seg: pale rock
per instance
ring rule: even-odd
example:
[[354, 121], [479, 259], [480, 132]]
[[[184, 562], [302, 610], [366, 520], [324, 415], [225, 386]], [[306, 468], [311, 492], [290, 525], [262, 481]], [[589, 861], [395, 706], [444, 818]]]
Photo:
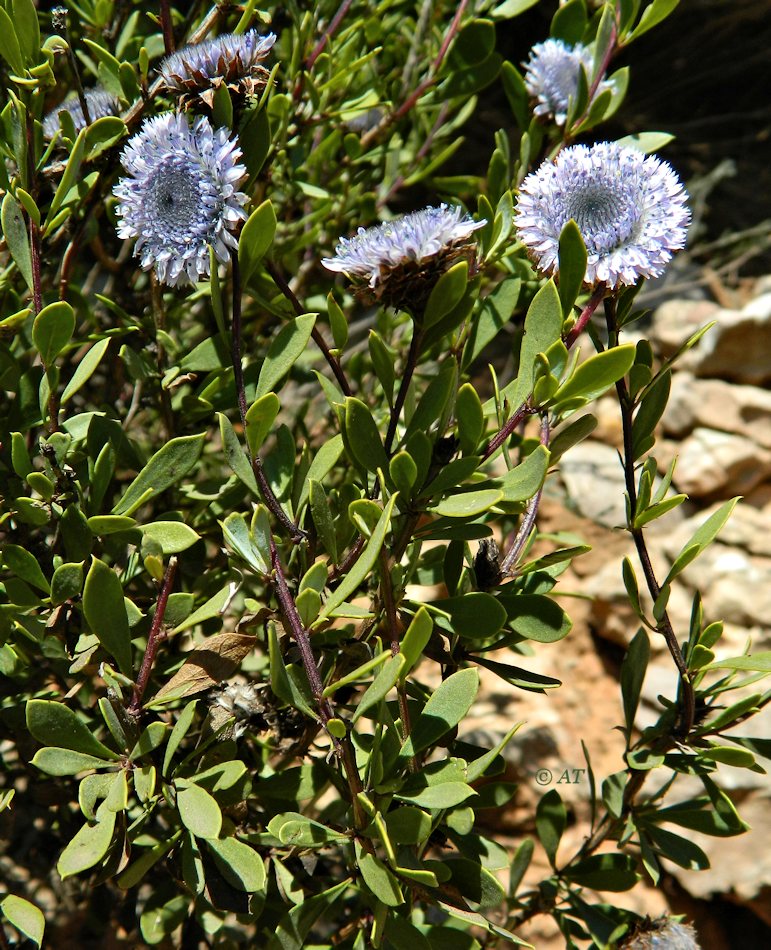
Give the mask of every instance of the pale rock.
[[730, 384], [721, 380], [699, 379], [688, 373], [683, 372], [674, 374], [669, 404], [661, 421], [665, 435], [681, 438], [695, 428], [702, 427], [742, 435], [767, 448], [771, 448], [771, 392], [754, 386]]
[[560, 460], [560, 475], [568, 496], [570, 505], [583, 516], [611, 528], [624, 525], [626, 521], [623, 471], [616, 448], [593, 441], [586, 441], [574, 447]]
[[682, 344], [701, 327], [717, 319], [722, 312], [717, 304], [704, 300], [694, 301], [677, 299], [666, 302], [656, 309], [646, 336], [660, 356], [667, 357], [673, 355]]
[[771, 351], [771, 293], [756, 298], [740, 311], [723, 310], [714, 316], [718, 324], [705, 335], [688, 355], [687, 366], [698, 376], [719, 378], [744, 383], [760, 385], [771, 381], [771, 361], [768, 356]]
[[728, 497], [749, 492], [771, 475], [771, 450], [761, 448], [746, 437], [698, 426], [682, 444], [674, 480], [678, 490], [696, 498]]

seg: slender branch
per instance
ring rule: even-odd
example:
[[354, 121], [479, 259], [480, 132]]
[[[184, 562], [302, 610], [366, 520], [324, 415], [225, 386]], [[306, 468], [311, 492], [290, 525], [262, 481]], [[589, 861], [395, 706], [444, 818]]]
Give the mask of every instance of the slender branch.
[[[543, 490], [542, 486], [529, 501], [518, 532], [509, 550], [501, 564], [501, 574], [510, 575], [514, 573], [513, 569], [526, 545], [534, 526]], [[550, 427], [548, 413], [543, 413], [541, 421], [540, 443], [547, 447], [550, 439]]]
[[[514, 432], [517, 427], [528, 415], [532, 415], [536, 410], [530, 406], [530, 395], [527, 400], [518, 408], [501, 428], [491, 439], [482, 455], [483, 460], [490, 458]], [[563, 338], [566, 347], [570, 349], [583, 331], [607, 292], [606, 284], [600, 284], [594, 291], [575, 323]]]
[[178, 560], [176, 556], [171, 556], [164, 574], [148, 639], [139, 675], [136, 682], [131, 703], [127, 711], [137, 716], [141, 709], [143, 696], [149, 681], [160, 644], [167, 637], [163, 623], [166, 609], [175, 577]]
[[165, 52], [167, 56], [174, 52], [175, 48], [175, 43], [173, 31], [173, 25], [169, 0], [159, 0], [160, 16]]
[[[621, 379], [615, 384], [621, 411], [624, 449], [623, 462], [625, 483], [629, 501], [629, 531], [634, 541], [650, 595], [655, 603], [660, 595], [661, 589], [656, 577], [647, 547], [643, 529], [634, 527], [634, 521], [637, 504], [637, 491], [635, 476], [632, 425], [634, 405], [625, 381]], [[677, 729], [679, 735], [686, 738], [691, 730], [695, 717], [695, 696], [688, 669], [666, 608], [658, 622], [657, 628], [664, 638], [680, 677], [681, 714]], [[605, 309], [609, 338], [609, 348], [618, 344], [618, 334], [614, 297], [605, 301]]]
[[401, 412], [404, 406], [409, 388], [420, 354], [420, 348], [422, 344], [423, 332], [413, 323], [413, 333], [399, 389], [390, 415], [389, 424], [384, 444], [386, 455], [390, 456]]
[[365, 152], [376, 139], [392, 125], [409, 113], [418, 101], [435, 83], [436, 75], [442, 64], [448, 50], [460, 27], [461, 20], [469, 0], [461, 0], [455, 15], [445, 36], [439, 51], [430, 68], [427, 78], [423, 80], [395, 111], [387, 115], [372, 129], [363, 136], [361, 140], [362, 148]]
[[[436, 136], [441, 129], [445, 122], [449, 113], [449, 105], [444, 102], [440, 109], [436, 120], [434, 124], [410, 166], [411, 170], [419, 166], [422, 161], [426, 156], [431, 147]], [[377, 206], [379, 210], [388, 204], [389, 200], [401, 189], [405, 181], [405, 174], [399, 174], [390, 187], [386, 195], [377, 201]]]
[[[310, 637], [301, 620], [293, 596], [289, 590], [281, 561], [272, 534], [270, 540], [270, 554], [275, 590], [281, 612], [292, 636], [299, 649], [303, 665], [321, 721], [325, 728], [334, 716], [334, 711], [330, 699], [323, 696], [323, 683], [310, 642]], [[342, 763], [351, 794], [351, 802], [354, 814], [354, 822], [357, 829], [363, 828], [366, 823], [366, 817], [357, 796], [363, 789], [360, 776], [356, 766], [355, 755], [349, 735], [340, 739], [329, 733], [335, 751]]]
[[[331, 351], [323, 336], [314, 324], [311, 335], [331, 369], [344, 395], [351, 396], [353, 393], [339, 361]], [[307, 312], [302, 305], [294, 292], [275, 264], [271, 260], [265, 263], [266, 269], [277, 286], [291, 304], [295, 312], [299, 316]]]
[[64, 8], [58, 8], [53, 17], [54, 28], [64, 32], [66, 43], [66, 55], [72, 73], [78, 100], [82, 111], [86, 126], [91, 125], [91, 118], [74, 49], [74, 40], [69, 25], [68, 11]]
[[153, 315], [156, 332], [156, 364], [159, 377], [159, 382], [161, 402], [161, 407], [167, 439], [171, 439], [174, 435], [174, 421], [170, 395], [168, 391], [163, 384], [163, 380], [166, 370], [166, 356], [165, 347], [158, 337], [158, 332], [165, 332], [166, 321], [162, 287], [156, 276], [155, 271], [151, 271], [151, 299]]
[[[246, 434], [246, 423], [247, 408], [241, 351], [241, 284], [237, 252], [233, 252], [231, 256], [233, 289], [232, 298], [232, 317], [231, 354], [234, 373], [234, 379], [241, 422]], [[307, 535], [287, 515], [274, 493], [266, 477], [260, 457], [248, 450], [250, 461], [260, 492], [267, 507], [296, 544], [304, 539]]]
[[329, 41], [340, 25], [352, 4], [353, 0], [343, 0], [324, 33], [305, 62], [305, 69], [310, 72]]

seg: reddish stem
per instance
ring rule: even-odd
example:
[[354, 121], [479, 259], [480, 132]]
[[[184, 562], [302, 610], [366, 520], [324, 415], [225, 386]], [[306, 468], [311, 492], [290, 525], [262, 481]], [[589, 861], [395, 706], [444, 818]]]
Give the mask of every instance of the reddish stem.
[[174, 581], [178, 558], [172, 555], [166, 568], [160, 590], [143, 660], [134, 690], [132, 701], [128, 709], [130, 713], [137, 715], [141, 709], [143, 696], [149, 681], [160, 644], [166, 638], [166, 634], [163, 622], [169, 598]]
[[306, 71], [311, 71], [317, 60], [322, 53], [331, 37], [335, 33], [348, 11], [352, 4], [352, 0], [343, 0], [326, 30], [306, 61], [305, 65]]

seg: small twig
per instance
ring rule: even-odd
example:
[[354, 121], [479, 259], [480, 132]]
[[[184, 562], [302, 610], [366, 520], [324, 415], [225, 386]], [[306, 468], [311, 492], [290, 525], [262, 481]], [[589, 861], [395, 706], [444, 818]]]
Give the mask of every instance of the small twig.
[[143, 696], [147, 686], [154, 664], [160, 644], [167, 637], [163, 623], [164, 617], [172, 587], [174, 582], [178, 560], [176, 556], [171, 556], [167, 565], [156, 605], [156, 609], [153, 619], [139, 675], [137, 679], [131, 703], [128, 709], [130, 713], [137, 715], [141, 709]]
[[[543, 490], [542, 486], [529, 501], [519, 529], [510, 549], [501, 563], [501, 573], [505, 575], [512, 575], [513, 569], [526, 545], [534, 526]], [[541, 421], [540, 443], [547, 447], [550, 439], [550, 427], [548, 413], [543, 413]]]
[[73, 76], [76, 92], [86, 126], [91, 125], [91, 119], [86, 98], [74, 49], [74, 40], [69, 25], [68, 11], [60, 6], [54, 16], [54, 25], [57, 30], [61, 29], [65, 34], [67, 59]]
[[173, 27], [169, 0], [159, 0], [160, 18], [163, 36], [165, 52], [167, 56], [174, 52], [175, 48], [175, 43], [173, 31]]
[[[482, 455], [483, 460], [489, 459], [513, 433], [517, 427], [528, 415], [532, 415], [537, 409], [530, 406], [530, 395], [527, 400], [518, 408], [501, 428], [491, 439]], [[607, 292], [606, 284], [600, 284], [595, 290], [573, 326], [563, 338], [566, 347], [570, 349], [583, 331]]]
[[389, 424], [384, 444], [386, 455], [390, 456], [401, 412], [404, 406], [409, 388], [420, 354], [423, 337], [422, 331], [413, 323], [413, 333], [399, 389], [390, 415]]
[[170, 395], [168, 391], [163, 384], [163, 380], [166, 370], [166, 352], [163, 344], [158, 337], [158, 332], [165, 332], [165, 311], [162, 287], [153, 269], [151, 273], [151, 297], [152, 309], [156, 334], [156, 364], [159, 377], [159, 382], [161, 402], [161, 407], [167, 439], [174, 438], [174, 421]]
[[448, 50], [460, 27], [461, 20], [469, 0], [461, 0], [455, 15], [445, 36], [439, 51], [430, 68], [428, 75], [404, 101], [396, 110], [386, 116], [372, 129], [363, 136], [361, 140], [362, 151], [366, 151], [377, 138], [392, 125], [409, 113], [421, 97], [432, 87], [435, 82], [436, 75], [442, 64]]
[[324, 33], [305, 62], [305, 69], [310, 72], [329, 41], [340, 25], [352, 4], [352, 0], [343, 0]]
[[[436, 120], [433, 126], [411, 164], [410, 169], [418, 167], [427, 154], [431, 147], [436, 136], [441, 129], [445, 122], [449, 113], [449, 105], [443, 102]], [[390, 200], [402, 187], [405, 181], [405, 176], [400, 173], [394, 181], [385, 196], [378, 200], [377, 207], [380, 211]]]
[[[233, 291], [232, 296], [232, 318], [231, 353], [239, 412], [245, 435], [247, 426], [246, 418], [247, 408], [241, 351], [241, 284], [237, 252], [231, 254]], [[304, 540], [306, 534], [287, 515], [274, 493], [266, 477], [260, 457], [248, 450], [250, 461], [260, 492], [267, 507], [295, 543]]]
[[[334, 356], [319, 329], [314, 325], [311, 335], [331, 369], [344, 395], [351, 396], [353, 393], [339, 360]], [[277, 286], [291, 304], [297, 316], [303, 315], [306, 311], [289, 284], [272, 261], [265, 261], [266, 269]]]
[[[650, 595], [655, 603], [661, 592], [648, 552], [643, 529], [633, 527], [637, 503], [632, 430], [634, 405], [625, 381], [622, 377], [615, 385], [621, 410], [624, 448], [623, 457], [624, 478], [629, 501], [630, 522], [628, 529], [634, 541]], [[680, 737], [687, 737], [691, 730], [695, 717], [695, 697], [687, 666], [668, 614], [665, 608], [656, 628], [662, 634], [680, 676], [681, 714], [677, 729]], [[609, 339], [609, 348], [618, 343], [618, 331], [614, 298], [609, 298], [604, 302]]]

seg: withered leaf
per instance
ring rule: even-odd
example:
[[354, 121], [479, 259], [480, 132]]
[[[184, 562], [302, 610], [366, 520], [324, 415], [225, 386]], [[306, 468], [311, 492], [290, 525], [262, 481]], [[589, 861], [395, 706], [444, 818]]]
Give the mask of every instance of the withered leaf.
[[184, 664], [171, 679], [156, 693], [155, 700], [171, 697], [183, 698], [208, 689], [231, 677], [237, 670], [241, 662], [257, 642], [257, 637], [234, 633], [220, 633], [210, 637], [199, 647], [190, 652]]

